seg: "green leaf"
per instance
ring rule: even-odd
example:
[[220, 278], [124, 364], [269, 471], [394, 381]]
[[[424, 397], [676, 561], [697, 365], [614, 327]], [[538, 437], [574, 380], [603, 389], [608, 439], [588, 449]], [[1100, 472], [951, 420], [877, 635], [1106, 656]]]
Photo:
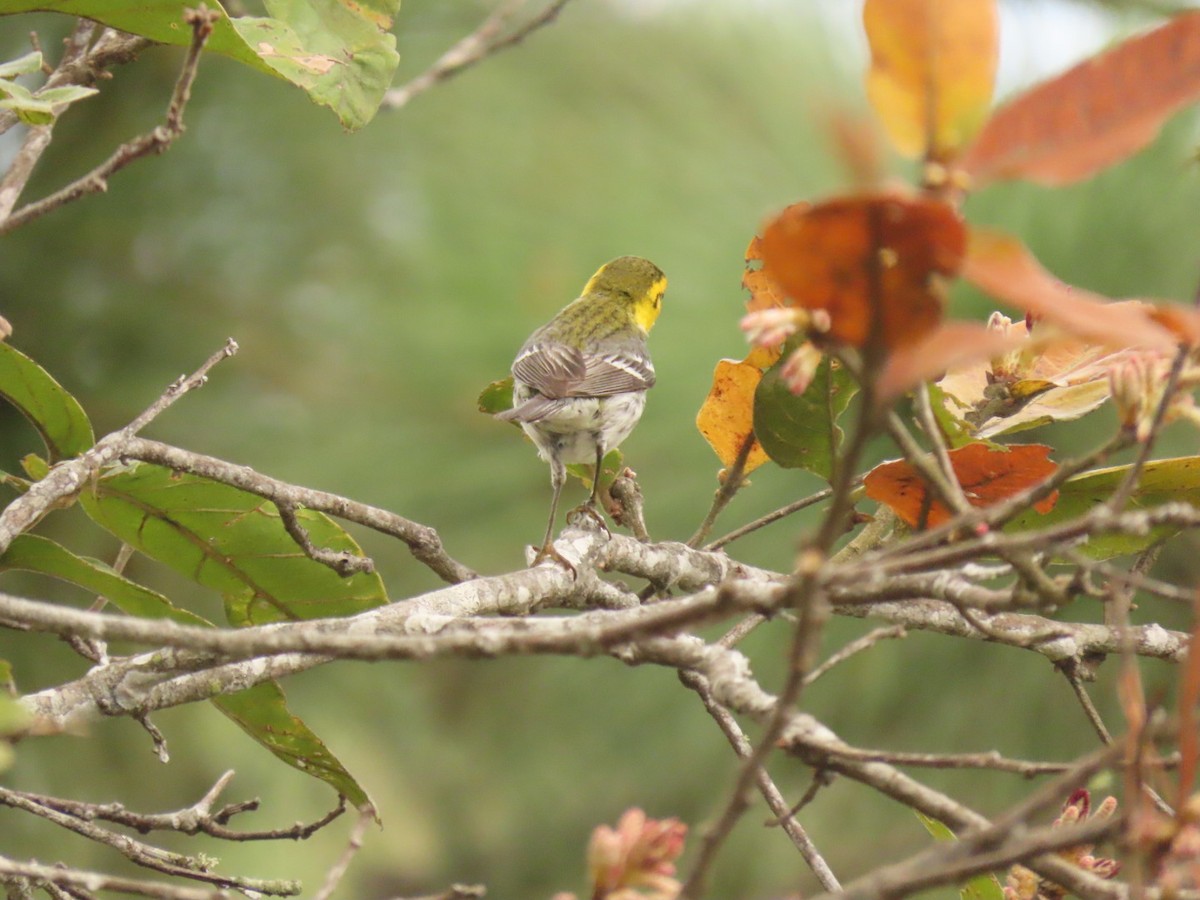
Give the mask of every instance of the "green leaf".
[[[974, 877], [959, 888], [960, 897], [964, 900], [1003, 900], [1004, 894], [998, 879], [993, 875], [986, 873]], [[939, 842], [953, 842], [957, 840], [956, 836], [944, 823], [914, 810], [915, 814], [930, 834]]]
[[[623, 455], [619, 449], [613, 449], [606, 454], [602, 460], [600, 478], [601, 491], [607, 491], [623, 468]], [[587, 464], [570, 464], [566, 466], [569, 474], [579, 479], [590, 492], [592, 487], [594, 466]]]
[[101, 561], [77, 555], [53, 541], [37, 535], [22, 534], [15, 537], [7, 550], [0, 558], [0, 571], [23, 570], [50, 576], [77, 585], [104, 597], [127, 614], [144, 618], [169, 618], [181, 624], [207, 626], [212, 624], [199, 616], [176, 607], [164, 596], [125, 577]]
[[[1107, 501], [1122, 482], [1130, 469], [1128, 464], [1082, 473], [1071, 478], [1060, 488], [1058, 501], [1050, 512], [1042, 514], [1030, 509], [1009, 523], [1005, 530], [1018, 531], [1048, 527], [1083, 515], [1096, 506]], [[1176, 501], [1200, 506], [1200, 456], [1149, 461], [1144, 468], [1139, 486], [1132, 495], [1129, 504], [1130, 509], [1145, 509]], [[1087, 542], [1078, 548], [1089, 557], [1103, 559], [1140, 552], [1174, 534], [1178, 529], [1168, 526], [1161, 526], [1144, 535], [1104, 533], [1091, 536]]]
[[12, 697], [6, 694], [0, 694], [0, 737], [11, 735], [27, 727], [31, 719], [30, 712]]
[[55, 88], [49, 88], [38, 91], [35, 96], [40, 100], [56, 105], [72, 103], [98, 93], [97, 89], [89, 87], [74, 85], [69, 85]]
[[15, 690], [11, 665], [7, 660], [0, 659], [0, 773], [11, 765], [14, 755], [9, 742], [5, 738], [23, 731], [31, 724], [32, 714], [16, 700], [13, 694]]
[[[267, 17], [231, 18], [222, 11], [205, 48], [284, 79], [306, 91], [313, 101], [331, 109], [346, 128], [357, 129], [373, 118], [399, 64], [394, 35], [389, 33], [400, 0], [266, 0]], [[40, 10], [80, 16], [163, 43], [186, 46], [192, 41], [191, 29], [184, 24], [184, 9], [195, 4], [185, 0], [15, 0], [0, 0], [0, 15]]]
[[374, 806], [364, 790], [314, 732], [288, 710], [283, 689], [275, 682], [269, 681], [237, 693], [213, 698], [213, 702], [220, 710], [260, 744], [288, 765], [327, 783], [357, 807]]
[[479, 411], [491, 415], [510, 409], [513, 405], [513, 379], [511, 375], [504, 379], [492, 382], [479, 394], [477, 402]]
[[[382, 582], [376, 573], [358, 573], [346, 578], [308, 557], [284, 529], [275, 505], [253, 494], [211, 480], [144, 463], [114, 470], [92, 483], [79, 498], [85, 510], [97, 523], [140, 551], [225, 596], [228, 619], [236, 625], [351, 615], [388, 602]], [[301, 509], [297, 517], [317, 547], [363, 555], [357, 543], [326, 515]]]
[[[39, 71], [43, 64], [43, 58], [41, 52], [33, 51], [23, 56], [0, 64], [0, 79], [8, 79]], [[4, 4], [0, 2], [0, 10]]]
[[40, 366], [5, 342], [0, 342], [0, 395], [19, 410], [39, 432], [46, 445], [51, 462], [75, 456], [89, 449], [95, 442], [90, 422], [77, 400], [71, 395]]
[[756, 390], [754, 400], [754, 432], [762, 446], [773, 461], [785, 468], [802, 468], [827, 480], [832, 480], [836, 455], [844, 433], [836, 423], [857, 391], [857, 386], [841, 365], [827, 356], [821, 361], [808, 388], [799, 397], [793, 394], [782, 376], [782, 370], [794, 346], [789, 341], [779, 360], [765, 372]]

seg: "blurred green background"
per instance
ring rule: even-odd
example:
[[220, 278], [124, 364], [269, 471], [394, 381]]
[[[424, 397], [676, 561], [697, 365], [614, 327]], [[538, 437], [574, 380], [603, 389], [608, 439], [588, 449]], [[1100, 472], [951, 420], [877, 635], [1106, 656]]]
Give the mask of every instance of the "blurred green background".
[[[204, 59], [182, 140], [163, 157], [140, 162], [113, 178], [108, 194], [83, 200], [0, 240], [0, 310], [16, 329], [12, 343], [38, 360], [84, 403], [100, 433], [118, 428], [233, 335], [242, 352], [151, 427], [147, 435], [384, 507], [437, 528], [451, 554], [486, 574], [521, 566], [524, 544], [539, 538], [550, 493], [546, 468], [516, 431], [475, 412], [476, 393], [505, 372], [525, 334], [564, 304], [602, 261], [628, 252], [653, 258], [671, 277], [665, 312], [650, 342], [659, 377], [641, 426], [623, 446], [647, 496], [647, 521], [654, 537], [686, 540], [710, 504], [718, 463], [692, 425], [718, 358], [745, 354], [738, 328], [744, 248], [765, 216], [793, 200], [829, 195], [848, 185], [829, 136], [829, 113], [867, 114], [860, 84], [866, 50], [842, 4], [732, 3], [623, 4], [576, 0], [552, 27], [349, 136], [297, 91], [219, 58]], [[328, 666], [285, 683], [293, 709], [320, 733], [377, 800], [386, 826], [371, 835], [339, 896], [371, 899], [435, 891], [453, 881], [487, 883], [490, 897], [545, 897], [558, 888], [583, 892], [583, 852], [591, 828], [633, 805], [701, 827], [722, 805], [737, 767], [724, 740], [670, 671], [628, 668], [612, 661], [536, 660]], [[915, 634], [846, 663], [805, 695], [803, 704], [851, 742], [894, 750], [994, 750], [1020, 757], [1063, 758], [1095, 744], [1065, 680], [1032, 654]], [[1104, 293], [1190, 300], [1200, 276], [1200, 198], [1194, 114], [1178, 117], [1149, 151], [1085, 184], [1059, 191], [1003, 184], [969, 200], [969, 217], [1019, 233], [1056, 275]], [[100, 723], [87, 735], [24, 742], [6, 784], [157, 811], [191, 804], [227, 767], [238, 771], [227, 800], [259, 796], [264, 808], [239, 824], [266, 829], [317, 817], [333, 803], [327, 788], [279, 765], [215, 711], [201, 706], [154, 716], [170, 741], [171, 764], [156, 763], [147, 736], [127, 720]], [[159, 123], [182, 55], [155, 47], [63, 118], [26, 198], [35, 199], [104, 159], [118, 143]], [[929, 840], [911, 814], [849, 782], [820, 792], [802, 818], [837, 873], [846, 879]], [[781, 831], [763, 829], [759, 806], [739, 826], [717, 869], [713, 897], [766, 898], [816, 886]], [[347, 837], [343, 821], [298, 847], [175, 841], [177, 848], [219, 855], [226, 871], [265, 877], [303, 877], [310, 896]], [[406, 0], [397, 22], [403, 78], [417, 74], [486, 13], [484, 4]], [[1006, 77], [1011, 84], [1064, 61], [1023, 42], [1081, 12], [1072, 3], [1006, 5]], [[111, 869], [114, 856], [0, 810], [2, 853]], [[0, 645], [25, 692], [61, 682], [85, 668], [55, 640], [3, 632]], [[821, 487], [813, 477], [764, 467], [725, 515], [718, 533]], [[920, 774], [988, 813], [1028, 789], [1007, 775]], [[359, 534], [397, 599], [438, 585], [394, 543]], [[739, 559], [785, 569], [806, 522], [798, 519], [734, 546]], [[71, 510], [42, 525], [78, 551], [111, 560], [116, 544]], [[786, 626], [765, 626], [744, 646], [766, 688], [778, 687]], [[47, 16], [0, 19], [3, 59], [17, 54], [31, 28], [52, 48], [67, 21]], [[220, 602], [140, 559], [128, 571], [212, 617]], [[0, 409], [0, 468], [12, 471], [37, 440], [17, 415]], [[1067, 455], [1113, 427], [1107, 409], [1085, 424], [1033, 433]], [[85, 605], [90, 598], [63, 586], [5, 575], [0, 588]], [[812, 776], [792, 761], [777, 758], [772, 769], [787, 796], [798, 799]], [[1084, 37], [1133, 27], [1137, 17], [1088, 13]], [[827, 630], [827, 653], [871, 626], [838, 620]], [[1190, 546], [1181, 541], [1159, 566], [1168, 575], [1187, 576]], [[1120, 723], [1106, 670], [1094, 693], [1113, 725]], [[1192, 432], [1173, 429], [1164, 453], [1196, 453]], [[1146, 603], [1138, 614], [1179, 626], [1183, 613]], [[1165, 686], [1172, 672], [1148, 663], [1148, 683]], [[964, 293], [958, 309], [979, 314], [989, 307]], [[1074, 31], [1064, 54], [1083, 52]]]

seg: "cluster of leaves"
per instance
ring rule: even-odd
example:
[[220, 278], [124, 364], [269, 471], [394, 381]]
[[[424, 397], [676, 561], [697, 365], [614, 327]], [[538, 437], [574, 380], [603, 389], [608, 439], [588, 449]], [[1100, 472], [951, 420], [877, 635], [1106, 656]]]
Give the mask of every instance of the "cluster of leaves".
[[54, 120], [56, 106], [65, 106], [96, 93], [96, 89], [78, 85], [67, 85], [59, 87], [44, 87], [33, 92], [15, 80], [20, 77], [42, 71], [44, 63], [41, 52], [33, 52], [8, 62], [0, 64], [0, 109], [11, 109], [23, 123], [31, 125], [48, 124]]
[[[917, 191], [874, 183], [821, 202], [796, 202], [774, 218], [750, 241], [744, 285], [751, 293], [743, 326], [755, 347], [743, 361], [721, 360], [696, 424], [723, 463], [743, 474], [768, 461], [833, 480], [843, 433], [840, 422], [859, 390], [867, 418], [877, 417], [917, 386], [926, 384], [954, 475], [970, 505], [987, 506], [1039, 484], [1056, 470], [1049, 446], [999, 446], [994, 439], [1047, 423], [1079, 418], [1113, 397], [1126, 430], [1145, 439], [1178, 344], [1194, 345], [1200, 337], [1200, 317], [1193, 308], [1161, 302], [1114, 301], [1059, 282], [1016, 237], [969, 225], [960, 210], [965, 193], [1011, 178], [1055, 187], [1089, 177], [1146, 146], [1168, 117], [1200, 96], [1200, 13], [1182, 15], [990, 110], [998, 53], [998, 11], [991, 0], [973, 0], [935, 5], [907, 0], [867, 0], [863, 16], [872, 56], [867, 93], [895, 150], [920, 159], [922, 182]], [[952, 516], [908, 460], [882, 465], [864, 478], [866, 495], [887, 504], [911, 527], [941, 524]], [[1118, 483], [1122, 468], [1081, 473], [1034, 507], [1042, 525], [1072, 516]], [[948, 286], [958, 277], [1023, 314], [1016, 324], [998, 312], [986, 323], [946, 319]], [[1195, 498], [1195, 458], [1157, 462], [1138, 500], [1151, 503], [1168, 493]], [[1162, 535], [1147, 540], [1109, 543], [1091, 549], [1101, 555], [1136, 551]], [[1166, 416], [1196, 418], [1187, 391], [1170, 400]], [[1179, 380], [1184, 389], [1196, 382], [1189, 368]], [[1025, 515], [1013, 527], [1032, 525]]]

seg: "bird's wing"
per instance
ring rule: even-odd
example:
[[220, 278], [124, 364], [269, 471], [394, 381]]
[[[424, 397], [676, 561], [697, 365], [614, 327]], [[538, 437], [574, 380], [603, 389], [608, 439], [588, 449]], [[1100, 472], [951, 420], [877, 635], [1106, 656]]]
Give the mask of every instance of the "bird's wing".
[[551, 399], [575, 397], [596, 397], [651, 388], [655, 381], [654, 368], [646, 354], [634, 354], [621, 349], [592, 353], [558, 342], [540, 342], [528, 346], [517, 358], [512, 367], [512, 376], [528, 385], [544, 397]]
[[563, 343], [542, 341], [525, 346], [512, 365], [512, 374], [515, 379], [527, 384], [543, 397], [557, 399], [579, 395], [575, 389], [586, 380], [587, 364], [584, 355], [579, 349]]
[[591, 396], [603, 396], [631, 391], [646, 390], [655, 384], [655, 370], [646, 354], [633, 355], [622, 350], [585, 357], [585, 375], [579, 394]]

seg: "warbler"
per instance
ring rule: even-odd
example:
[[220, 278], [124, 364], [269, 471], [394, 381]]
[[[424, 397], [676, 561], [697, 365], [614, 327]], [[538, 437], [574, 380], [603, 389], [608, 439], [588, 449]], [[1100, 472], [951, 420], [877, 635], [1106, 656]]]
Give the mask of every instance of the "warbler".
[[631, 433], [643, 413], [647, 390], [655, 384], [655, 373], [645, 341], [660, 312], [668, 280], [658, 266], [640, 257], [623, 256], [604, 264], [585, 285], [581, 295], [531, 335], [521, 347], [510, 369], [513, 377], [513, 407], [496, 415], [496, 419], [518, 422], [550, 466], [552, 497], [546, 533], [533, 565], [550, 557], [574, 568], [551, 547], [554, 524], [568, 463], [592, 463], [595, 467], [591, 495], [583, 508], [603, 523], [595, 511], [602, 459]]

